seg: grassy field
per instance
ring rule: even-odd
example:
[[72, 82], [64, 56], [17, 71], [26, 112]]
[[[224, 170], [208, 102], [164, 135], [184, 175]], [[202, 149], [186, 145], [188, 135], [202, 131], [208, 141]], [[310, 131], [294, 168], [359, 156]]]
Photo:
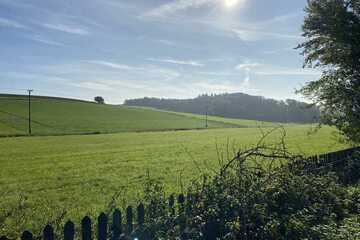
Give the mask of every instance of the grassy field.
[[[213, 116], [209, 115], [208, 117], [208, 121], [213, 122], [223, 123], [231, 126], [244, 128], [263, 127], [274, 127], [279, 124], [271, 122], [266, 122], [254, 120], [239, 119], [227, 118], [217, 116]], [[144, 107], [137, 107], [139, 108], [163, 112], [166, 113], [178, 114], [176, 115], [202, 120], [204, 120], [205, 116], [203, 115], [194, 114], [190, 113], [174, 112], [156, 109], [152, 108]], [[290, 126], [292, 124], [281, 124], [284, 125]]]
[[[0, 192], [1, 196], [0, 209], [4, 212], [22, 202], [23, 206], [20, 217], [16, 214], [8, 219], [5, 225], [0, 230], [0, 234], [27, 229], [35, 229], [60, 215], [61, 211], [66, 210], [66, 219], [73, 219], [77, 221], [86, 214], [93, 216], [104, 210], [115, 193], [121, 192], [118, 206], [122, 206], [122, 199], [132, 202], [141, 199], [142, 185], [149, 171], [150, 176], [164, 182], [168, 192], [178, 192], [182, 183], [186, 185], [191, 179], [196, 179], [201, 173], [218, 167], [218, 160], [216, 146], [226, 155], [228, 142], [231, 148], [251, 145], [257, 141], [260, 136], [258, 128], [228, 128], [219, 129], [159, 132], [127, 133], [79, 136], [55, 136], [4, 138], [0, 139]], [[307, 136], [309, 126], [287, 126], [287, 141], [292, 151], [309, 154], [326, 152], [346, 147], [337, 143], [331, 136], [332, 129], [324, 127], [315, 135]], [[268, 141], [276, 141], [277, 135], [271, 137]]]
[[[37, 230], [66, 211], [65, 220], [70, 219], [77, 221], [85, 215], [95, 216], [106, 209], [114, 194], [121, 193], [117, 201], [118, 207], [123, 207], [123, 202], [136, 202], [140, 200], [143, 190], [142, 186], [148, 175], [163, 182], [168, 193], [181, 191], [181, 186], [185, 186], [192, 180], [203, 174], [219, 167], [219, 153], [224, 159], [232, 157], [232, 150], [256, 143], [261, 135], [259, 127], [269, 130], [278, 124], [246, 120], [209, 116], [209, 129], [205, 129], [204, 116], [193, 114], [168, 112], [147, 108], [96, 104], [88, 102], [54, 98], [34, 97], [32, 102], [33, 130], [35, 137], [0, 138], [0, 195], [0, 235], [18, 233], [24, 229]], [[287, 135], [286, 140], [291, 150], [297, 153], [311, 154], [322, 153], [347, 147], [338, 143], [331, 135], [333, 129], [325, 127], [312, 136], [307, 134], [311, 129], [311, 125], [285, 124]], [[27, 98], [23, 96], [14, 96], [0, 95], [0, 136], [27, 134]], [[1, 226], [1, 217], [9, 213], [10, 209], [15, 209], [5, 223]], [[274, 133], [268, 141], [276, 141], [279, 136]], [[68, 136], [57, 135], [79, 134]], [[91, 135], [80, 135], [98, 133]]]
[[[37, 97], [32, 97], [32, 126], [34, 135], [51, 135], [74, 134], [97, 133], [113, 133], [118, 132], [141, 131], [175, 130], [184, 129], [198, 129], [205, 128], [205, 122], [203, 116], [190, 117], [185, 115], [177, 114], [169, 112], [157, 111], [153, 109], [149, 109], [110, 105], [101, 105], [88, 102], [65, 99]], [[28, 104], [27, 97], [23, 96], [0, 95], [0, 135], [4, 136], [9, 135], [22, 135], [27, 134], [28, 128]], [[222, 121], [210, 120], [209, 127], [214, 128], [233, 127], [238, 125]]]

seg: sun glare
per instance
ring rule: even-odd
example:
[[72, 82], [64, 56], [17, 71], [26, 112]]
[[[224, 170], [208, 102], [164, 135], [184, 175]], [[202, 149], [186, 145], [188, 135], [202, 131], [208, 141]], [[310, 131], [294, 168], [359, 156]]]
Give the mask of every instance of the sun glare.
[[225, 0], [225, 6], [229, 8], [231, 8], [238, 4], [238, 0]]

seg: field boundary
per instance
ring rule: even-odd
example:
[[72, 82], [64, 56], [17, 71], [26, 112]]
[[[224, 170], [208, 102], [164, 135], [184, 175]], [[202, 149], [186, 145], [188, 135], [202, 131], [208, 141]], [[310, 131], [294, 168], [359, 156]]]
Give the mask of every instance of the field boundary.
[[[31, 135], [25, 134], [0, 134], [0, 138], [5, 138], [26, 137], [43, 137], [70, 136], [77, 136], [98, 135], [106, 135], [115, 134], [132, 133], [136, 134], [137, 133], [155, 133], [164, 132], [164, 133], [184, 131], [188, 132], [189, 131], [202, 131], [211, 130], [228, 129], [232, 129], [229, 127], [227, 128], [189, 128], [167, 129], [163, 129], [155, 130], [157, 129], [141, 130], [128, 130], [124, 131], [104, 132], [98, 132], [96, 131], [92, 132], [70, 133], [62, 133], [56, 134], [58, 133], [49, 134], [43, 133], [45, 134], [35, 134]], [[237, 127], [233, 127], [231, 128], [235, 128]], [[240, 128], [242, 127], [238, 127], [236, 128]]]

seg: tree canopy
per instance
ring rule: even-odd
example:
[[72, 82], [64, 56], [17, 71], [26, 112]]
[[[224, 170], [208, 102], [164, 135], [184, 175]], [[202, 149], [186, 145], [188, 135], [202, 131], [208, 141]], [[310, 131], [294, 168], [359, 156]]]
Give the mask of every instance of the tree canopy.
[[105, 102], [104, 98], [100, 96], [96, 96], [94, 99], [95, 102], [99, 104], [105, 104]]
[[318, 68], [322, 69], [322, 75], [320, 79], [313, 81], [307, 83], [299, 92], [315, 102], [320, 108], [322, 112], [322, 122], [336, 126], [348, 141], [358, 143], [360, 142], [360, 0], [309, 0], [305, 10], [306, 14], [303, 26], [303, 35], [307, 40], [298, 46], [303, 49], [303, 53], [305, 57], [305, 66]]
[[231, 94], [207, 95], [202, 95], [193, 99], [186, 99], [182, 100], [176, 99], [168, 99], [148, 98], [128, 100], [124, 101], [126, 105], [141, 106], [150, 107], [179, 112], [185, 112], [199, 114], [207, 114], [212, 115], [233, 118], [247, 119], [265, 121], [284, 122], [309, 123], [317, 122], [320, 114], [318, 108], [309, 106], [309, 104], [293, 100], [279, 101], [273, 99], [269, 99], [259, 96], [253, 96], [241, 93], [233, 93]]

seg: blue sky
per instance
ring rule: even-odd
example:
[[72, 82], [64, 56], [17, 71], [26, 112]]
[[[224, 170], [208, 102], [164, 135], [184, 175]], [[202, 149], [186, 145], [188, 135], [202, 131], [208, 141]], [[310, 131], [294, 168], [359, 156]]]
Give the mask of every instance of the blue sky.
[[97, 95], [103, 96], [107, 102], [120, 103], [125, 99], [143, 97], [190, 98], [205, 93], [241, 92], [279, 99], [293, 98], [301, 99], [293, 92], [306, 82], [319, 78], [319, 72], [312, 69], [302, 69], [303, 58], [294, 47], [303, 40], [301, 36], [301, 24], [304, 17], [303, 9], [307, 0], [131, 0], [0, 0], [0, 92], [17, 93], [24, 93], [27, 88], [35, 89], [35, 94], [91, 99]]

